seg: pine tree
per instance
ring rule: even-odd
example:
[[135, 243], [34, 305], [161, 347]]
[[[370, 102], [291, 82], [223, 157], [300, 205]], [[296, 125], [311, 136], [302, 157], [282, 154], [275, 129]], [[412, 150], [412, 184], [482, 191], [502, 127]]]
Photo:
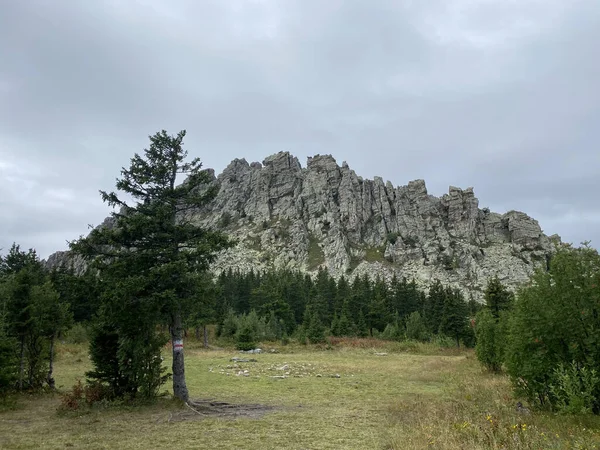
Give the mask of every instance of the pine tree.
[[[183, 313], [193, 295], [196, 274], [207, 270], [217, 251], [227, 247], [230, 243], [222, 234], [199, 227], [192, 221], [192, 213], [215, 196], [217, 187], [211, 185], [209, 174], [201, 169], [201, 164], [198, 158], [186, 163], [187, 153], [183, 148], [184, 131], [170, 137], [164, 130], [150, 137], [150, 145], [143, 156], [135, 154], [128, 169], [123, 168], [116, 184], [116, 189], [133, 198], [136, 203], [132, 206], [116, 193], [101, 192], [102, 200], [121, 211], [111, 213], [116, 226], [104, 226], [94, 229], [89, 236], [71, 244], [73, 251], [93, 260], [105, 283], [124, 287], [117, 292], [123, 297], [120, 301], [142, 308], [136, 312], [132, 309], [122, 310], [128, 314], [136, 314], [147, 329], [137, 337], [122, 327], [119, 331], [119, 339], [137, 340], [149, 338], [161, 314], [167, 318], [173, 346], [173, 391], [175, 396], [187, 402], [189, 396], [185, 380], [183, 342]], [[135, 325], [134, 321], [114, 320], [112, 325], [125, 326]], [[141, 310], [149, 314], [146, 320], [139, 316]], [[179, 185], [178, 178], [187, 176], [186, 180]], [[139, 348], [132, 344], [131, 349]]]
[[4, 397], [9, 392], [13, 389], [18, 377], [18, 360], [14, 350], [17, 344], [16, 340], [11, 337], [7, 334], [7, 330], [6, 321], [4, 316], [0, 311], [0, 398]]
[[388, 313], [388, 309], [387, 305], [388, 299], [388, 291], [384, 280], [378, 277], [373, 285], [373, 289], [369, 304], [367, 306], [367, 321], [370, 335], [373, 336], [373, 328], [381, 332], [391, 319], [392, 315]]
[[462, 295], [459, 290], [448, 289], [445, 296], [442, 314], [442, 316], [439, 327], [439, 333], [455, 339], [458, 348], [460, 345], [460, 340], [466, 335], [468, 324], [468, 317], [467, 306]]
[[499, 318], [501, 312], [509, 309], [514, 299], [514, 295], [503, 285], [497, 276], [488, 281], [488, 284], [486, 288], [484, 297], [487, 306], [496, 320]]
[[6, 315], [8, 333], [17, 339], [19, 351], [19, 369], [18, 386], [20, 390], [27, 388], [40, 388], [45, 378], [43, 353], [45, 349], [44, 337], [40, 329], [40, 319], [38, 311], [40, 297], [36, 293], [36, 288], [47, 280], [42, 266], [33, 250], [26, 252], [21, 251], [18, 245], [13, 245], [9, 253], [3, 260], [2, 267], [2, 275], [4, 282], [4, 304], [3, 309]]
[[447, 291], [438, 279], [430, 289], [424, 304], [423, 317], [431, 333], [438, 333], [441, 321], [443, 317]]
[[208, 349], [208, 332], [207, 327], [210, 323], [214, 323], [216, 314], [216, 290], [210, 274], [203, 274], [198, 277], [197, 289], [194, 296], [194, 301], [190, 307], [190, 313], [186, 322], [193, 326], [196, 331], [196, 339], [200, 340], [200, 330], [202, 330], [203, 340], [203, 346]]

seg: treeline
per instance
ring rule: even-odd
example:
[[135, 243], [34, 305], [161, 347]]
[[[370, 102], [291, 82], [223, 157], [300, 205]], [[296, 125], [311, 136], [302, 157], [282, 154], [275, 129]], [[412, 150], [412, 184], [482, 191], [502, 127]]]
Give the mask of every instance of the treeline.
[[57, 273], [51, 274], [45, 271], [34, 250], [21, 251], [19, 245], [13, 245], [6, 257], [0, 257], [0, 395], [12, 389], [25, 390], [39, 389], [45, 386], [54, 387], [53, 367], [54, 345], [57, 337], [73, 324], [73, 314], [68, 301], [69, 291], [59, 291], [61, 275]]
[[[480, 307], [474, 300], [467, 302], [460, 291], [443, 286], [440, 282], [435, 282], [427, 294], [418, 288], [415, 282], [394, 277], [388, 282], [381, 278], [371, 280], [367, 275], [348, 280], [344, 276], [336, 280], [324, 268], [313, 278], [303, 273], [284, 270], [263, 273], [224, 271], [214, 280], [205, 280], [204, 311], [213, 311], [212, 317], [217, 326], [218, 336], [236, 338], [243, 347], [248, 346], [248, 334], [252, 342], [273, 339], [286, 339], [293, 336], [304, 342], [316, 343], [325, 341], [326, 335], [363, 337], [370, 336], [398, 340], [406, 339], [427, 340], [434, 336], [443, 336], [454, 340], [455, 344], [474, 345], [474, 336], [470, 321]], [[197, 321], [191, 320], [190, 326], [202, 325]]]
[[567, 413], [600, 413], [600, 257], [597, 250], [585, 244], [579, 248], [567, 246], [561, 249], [551, 258], [549, 270], [538, 270], [529, 283], [512, 296], [496, 280], [489, 284], [486, 294], [486, 307], [476, 315], [476, 353], [479, 360], [491, 371], [498, 372], [505, 370], [510, 376], [518, 394], [523, 395], [533, 404]]

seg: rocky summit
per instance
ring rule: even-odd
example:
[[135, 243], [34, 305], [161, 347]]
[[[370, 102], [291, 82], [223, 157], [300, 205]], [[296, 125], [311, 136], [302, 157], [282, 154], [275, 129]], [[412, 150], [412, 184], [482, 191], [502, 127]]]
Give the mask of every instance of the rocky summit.
[[[221, 254], [214, 267], [216, 273], [230, 268], [243, 271], [282, 268], [312, 272], [325, 268], [336, 277], [343, 275], [350, 278], [365, 274], [389, 278], [395, 275], [412, 279], [425, 288], [434, 280], [459, 288], [479, 301], [489, 278], [497, 275], [505, 284], [514, 287], [528, 280], [536, 267], [545, 266], [560, 240], [558, 236], [548, 237], [543, 234], [538, 222], [522, 212], [515, 211], [499, 214], [481, 208], [472, 188], [450, 187], [448, 193], [439, 198], [428, 194], [424, 180], [411, 181], [405, 186], [396, 187], [379, 177], [369, 180], [359, 176], [344, 162], [340, 167], [331, 155], [318, 155], [308, 158], [307, 166], [303, 168], [297, 158], [284, 151], [264, 159], [262, 164], [241, 159], [234, 159], [219, 176], [211, 175], [220, 188], [215, 199], [203, 209], [195, 212], [193, 218], [200, 225], [221, 229], [237, 240], [237, 245]], [[50, 257], [51, 265], [63, 265], [67, 254], [58, 254]]]
[[367, 274], [389, 278], [394, 274], [416, 280], [423, 288], [436, 279], [465, 291], [480, 299], [489, 278], [496, 275], [505, 283], [513, 287], [527, 280], [537, 266], [546, 264], [560, 238], [544, 236], [537, 221], [522, 212], [511, 211], [501, 215], [481, 208], [472, 188], [449, 187], [449, 192], [440, 198], [429, 195], [424, 180], [411, 181], [405, 186], [395, 187], [378, 176], [371, 180], [360, 177], [344, 162], [340, 167], [331, 155], [317, 155], [308, 159], [307, 167], [303, 168], [296, 157], [285, 151], [264, 159], [263, 164], [235, 159], [214, 181], [221, 186], [218, 195], [206, 209], [196, 214], [196, 220], [202, 225], [221, 228], [238, 240], [237, 246], [223, 253], [216, 263], [216, 271], [232, 268], [244, 271], [252, 269], [287, 268], [313, 272], [322, 267], [337, 277]]

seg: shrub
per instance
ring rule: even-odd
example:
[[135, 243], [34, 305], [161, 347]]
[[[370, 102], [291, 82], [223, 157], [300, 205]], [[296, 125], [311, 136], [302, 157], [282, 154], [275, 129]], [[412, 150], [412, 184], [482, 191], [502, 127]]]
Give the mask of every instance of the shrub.
[[238, 330], [238, 319], [233, 310], [234, 309], [229, 309], [223, 320], [222, 324], [219, 329], [219, 336], [227, 338], [231, 338], [234, 337]]
[[239, 331], [236, 336], [236, 349], [244, 351], [248, 351], [256, 348], [256, 343], [254, 337], [254, 332], [249, 324], [245, 324]]
[[391, 232], [387, 234], [387, 240], [390, 244], [394, 245], [396, 243], [399, 236], [399, 233], [395, 232]]
[[502, 366], [504, 355], [504, 349], [506, 337], [501, 325], [494, 317], [491, 311], [487, 307], [476, 314], [475, 323], [476, 344], [475, 349], [477, 357], [481, 364], [485, 366], [488, 370], [495, 372], [499, 372]]
[[224, 212], [220, 218], [218, 223], [218, 227], [221, 228], [225, 228], [231, 224], [232, 222], [232, 217], [231, 213], [227, 212]]
[[419, 341], [424, 341], [428, 340], [429, 336], [428, 330], [426, 325], [419, 312], [415, 311], [416, 312], [411, 313], [406, 320], [406, 335], [407, 339]]
[[78, 410], [85, 404], [89, 406], [102, 401], [111, 400], [114, 398], [108, 388], [100, 383], [89, 383], [85, 385], [82, 384], [81, 380], [78, 380], [71, 390], [64, 393], [61, 397], [61, 408], [68, 410]]
[[401, 341], [404, 337], [404, 329], [395, 323], [387, 324], [383, 332], [378, 336], [382, 339], [389, 340]]
[[437, 336], [436, 334], [432, 340], [433, 344], [440, 347], [441, 348], [456, 348], [456, 343], [455, 339], [452, 338], [442, 334], [438, 334]]
[[[565, 369], [560, 368], [573, 363], [579, 367], [600, 374], [600, 316], [598, 309], [600, 278], [600, 257], [596, 250], [585, 245], [580, 248], [569, 247], [560, 249], [550, 262], [549, 271], [539, 269], [532, 279], [532, 283], [518, 293], [509, 322], [509, 334], [505, 362], [509, 373], [517, 390], [537, 404], [560, 407], [567, 402], [559, 399], [569, 398], [569, 384], [575, 381], [565, 379]], [[600, 392], [595, 389], [592, 411], [600, 414]], [[570, 378], [577, 378], [571, 373]], [[584, 376], [579, 372], [577, 377]]]
[[79, 379], [71, 390], [63, 394], [61, 400], [61, 405], [64, 409], [71, 410], [77, 410], [82, 404], [84, 400], [84, 389], [83, 385]]
[[143, 337], [134, 338], [120, 333], [107, 323], [99, 323], [92, 328], [90, 343], [90, 357], [94, 366], [93, 370], [86, 373], [88, 380], [92, 383], [99, 383], [105, 386], [112, 397], [134, 397], [139, 396], [147, 398], [156, 397], [161, 386], [170, 378], [162, 364], [161, 349], [167, 342], [167, 338], [162, 335], [150, 333]]
[[553, 402], [556, 408], [561, 412], [568, 414], [582, 414], [591, 413], [600, 392], [600, 378], [595, 370], [573, 362], [569, 365], [560, 364], [554, 371], [550, 383], [550, 391], [553, 397]]
[[16, 381], [18, 377], [18, 359], [15, 350], [17, 346], [16, 340], [10, 337], [5, 333], [4, 322], [0, 315], [0, 397], [4, 397], [9, 391], [14, 389]]
[[64, 338], [65, 342], [72, 344], [80, 344], [88, 342], [88, 333], [86, 328], [83, 324], [77, 323], [70, 329], [65, 333]]

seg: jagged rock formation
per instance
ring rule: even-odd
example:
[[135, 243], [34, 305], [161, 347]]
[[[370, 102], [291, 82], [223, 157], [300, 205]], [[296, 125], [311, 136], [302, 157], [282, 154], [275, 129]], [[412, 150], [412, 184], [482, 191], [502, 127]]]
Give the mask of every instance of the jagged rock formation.
[[388, 278], [395, 274], [415, 279], [425, 287], [435, 279], [464, 290], [479, 299], [489, 277], [496, 275], [507, 284], [514, 287], [527, 280], [537, 266], [546, 264], [555, 247], [552, 239], [543, 234], [537, 221], [521, 212], [511, 211], [503, 215], [480, 209], [472, 188], [464, 189], [450, 187], [448, 193], [440, 198], [429, 195], [423, 180], [410, 181], [406, 186], [395, 187], [379, 177], [371, 180], [361, 178], [344, 162], [340, 168], [331, 155], [317, 155], [308, 159], [307, 168], [302, 168], [297, 158], [284, 151], [265, 159], [262, 164], [256, 162], [249, 164], [243, 159], [236, 159], [213, 181], [221, 187], [217, 196], [204, 210], [194, 212], [194, 220], [201, 225], [220, 228], [239, 241], [236, 247], [221, 254], [215, 266], [216, 272], [232, 267], [243, 271], [285, 267], [311, 272], [325, 266], [334, 276], [363, 274], [378, 275]]
[[464, 189], [450, 186], [449, 193], [439, 198], [429, 195], [423, 180], [410, 181], [407, 186], [394, 187], [379, 177], [371, 180], [361, 178], [344, 162], [340, 168], [332, 156], [318, 155], [308, 159], [307, 167], [303, 169], [295, 156], [283, 152], [266, 158], [262, 165], [258, 163], [249, 164], [243, 159], [235, 159], [214, 181], [220, 185], [219, 194], [213, 202], [196, 216], [198, 223], [223, 229], [239, 240], [237, 247], [222, 254], [217, 264], [219, 270], [234, 267], [242, 270], [286, 267], [309, 271], [324, 267], [336, 276], [368, 273], [389, 277], [393, 274], [414, 278], [425, 286], [434, 279], [474, 293], [477, 298], [491, 276], [498, 275], [505, 283], [514, 286], [527, 280], [537, 265], [545, 265], [554, 248], [553, 241], [542, 233], [538, 222], [521, 212], [511, 211], [503, 215], [480, 209], [472, 188]]

